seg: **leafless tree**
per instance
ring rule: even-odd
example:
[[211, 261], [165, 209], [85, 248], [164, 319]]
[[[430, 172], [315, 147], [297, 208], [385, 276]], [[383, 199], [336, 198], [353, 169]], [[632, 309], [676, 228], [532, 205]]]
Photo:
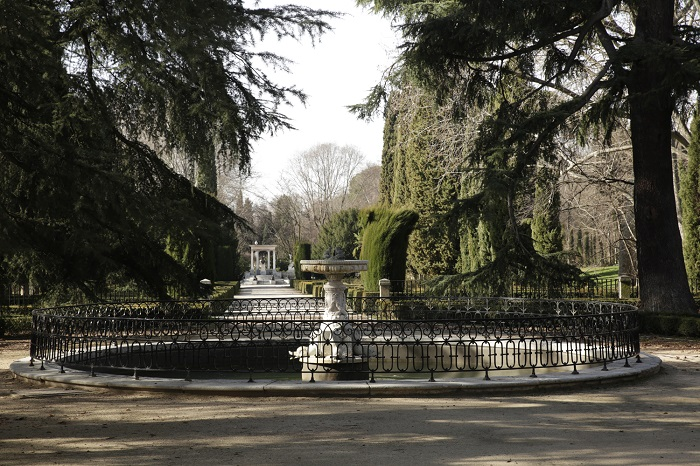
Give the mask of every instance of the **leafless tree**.
[[379, 199], [379, 186], [381, 174], [381, 165], [369, 165], [351, 179], [350, 184], [348, 198], [346, 205], [347, 208], [355, 208], [360, 209], [371, 206], [377, 203]]
[[293, 158], [287, 169], [280, 178], [285, 190], [298, 196], [304, 210], [310, 218], [315, 229], [310, 235], [309, 240], [314, 241], [320, 229], [332, 214], [346, 207], [350, 186], [350, 181], [358, 172], [364, 161], [363, 155], [353, 146], [340, 146], [330, 143], [317, 145]]

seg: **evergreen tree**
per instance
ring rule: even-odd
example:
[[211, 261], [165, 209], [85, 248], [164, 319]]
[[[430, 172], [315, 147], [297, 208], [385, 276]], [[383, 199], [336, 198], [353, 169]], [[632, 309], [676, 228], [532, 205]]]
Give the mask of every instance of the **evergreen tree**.
[[359, 211], [356, 209], [346, 209], [335, 214], [324, 224], [319, 234], [319, 238], [312, 248], [311, 259], [323, 259], [326, 253], [330, 251], [332, 256], [337, 249], [341, 249], [346, 259], [351, 259], [356, 248], [356, 242], [357, 236], [361, 230], [359, 222]]
[[368, 270], [362, 273], [364, 288], [369, 291], [378, 291], [379, 279], [405, 280], [408, 239], [418, 219], [418, 214], [410, 209], [395, 210], [383, 208], [362, 210], [360, 222], [362, 229], [362, 244], [360, 259], [368, 261]]
[[553, 170], [544, 167], [540, 169], [535, 181], [535, 189], [532, 226], [532, 233], [533, 243], [536, 251], [543, 255], [549, 255], [561, 253], [563, 249], [562, 239], [561, 224], [559, 219], [560, 209], [560, 198], [556, 174]]
[[307, 280], [311, 278], [311, 272], [302, 271], [300, 262], [303, 260], [307, 260], [311, 259], [311, 252], [312, 246], [308, 243], [296, 243], [293, 258], [294, 263], [295, 275], [295, 279], [302, 279]]
[[[77, 288], [91, 297], [105, 283], [118, 280], [135, 281], [161, 297], [167, 297], [167, 283], [179, 283], [194, 288], [212, 264], [209, 245], [236, 245], [231, 233], [241, 220], [224, 206], [169, 169], [144, 141], [157, 141], [204, 165], [216, 148], [215, 156], [248, 170], [252, 142], [266, 132], [290, 125], [276, 108], [293, 97], [304, 98], [298, 90], [275, 85], [254, 67], [255, 59], [284, 66], [284, 60], [274, 54], [255, 52], [252, 48], [258, 36], [268, 33], [282, 36], [315, 35], [326, 30], [325, 14], [300, 7], [246, 8], [240, 0], [183, 1], [101, 0], [70, 1], [24, 0], [0, 0], [0, 225], [0, 273], [5, 277], [28, 277], [44, 291], [60, 292], [61, 287]], [[183, 251], [171, 256], [166, 249]], [[211, 182], [204, 189], [215, 192]], [[174, 257], [187, 257], [184, 263]]]
[[459, 192], [459, 177], [446, 172], [447, 159], [453, 155], [443, 149], [441, 139], [447, 130], [438, 129], [453, 122], [444, 120], [445, 109], [438, 108], [430, 95], [407, 82], [405, 87], [392, 97], [392, 103], [385, 112], [385, 124], [382, 186], [384, 202], [394, 207], [408, 207], [419, 213], [419, 219], [409, 240], [408, 253], [409, 270], [415, 275], [453, 274], [459, 270], [459, 227], [457, 219], [449, 215]]
[[[514, 179], [507, 174], [514, 158], [504, 151], [485, 150], [473, 159], [464, 159], [476, 140], [475, 130], [484, 113], [497, 112], [510, 100], [518, 100], [529, 91], [516, 83], [502, 91], [502, 100], [496, 100], [484, 109], [462, 107], [463, 102], [453, 96], [440, 98], [430, 91], [420, 88], [408, 72], [395, 82], [398, 87], [392, 93], [385, 111], [384, 199], [394, 206], [407, 206], [420, 212], [420, 219], [410, 239], [408, 252], [410, 268], [415, 275], [456, 275], [455, 280], [465, 279], [474, 292], [505, 293], [513, 279], [519, 279], [527, 268], [532, 272], [526, 274], [529, 280], [569, 280], [579, 275], [574, 269], [563, 275], [560, 266], [538, 266], [533, 263], [542, 262], [531, 245], [528, 220], [512, 213], [514, 209], [526, 210], [533, 194], [530, 179], [533, 169], [523, 168], [523, 178]], [[549, 102], [544, 98], [528, 105], [546, 106]], [[506, 259], [511, 250], [520, 258], [512, 261]], [[490, 265], [497, 259], [506, 270]], [[541, 149], [551, 151], [551, 144], [543, 144]], [[544, 274], [535, 278], [533, 271]], [[550, 261], [559, 260], [552, 255]]]
[[[602, 128], [609, 136], [616, 124], [625, 125], [628, 117], [633, 149], [635, 216], [641, 308], [681, 313], [695, 313], [697, 309], [689, 289], [675, 209], [671, 149], [673, 110], [687, 108], [688, 100], [700, 86], [700, 70], [697, 66], [700, 39], [695, 2], [664, 0], [642, 3], [630, 0], [559, 2], [536, 0], [525, 2], [377, 0], [359, 0], [363, 4], [403, 21], [399, 26], [404, 36], [400, 58], [401, 64], [420, 77], [423, 83], [443, 95], [453, 92], [457, 86], [469, 104], [501, 98], [514, 78], [532, 89], [528, 95], [501, 106], [483, 126], [471, 158], [483, 159], [486, 154], [509, 153], [512, 158], [500, 180], [522, 180], [524, 172], [548, 152], [541, 149], [566, 125], [576, 125], [581, 135], [594, 128]], [[559, 100], [554, 107], [526, 108], [527, 102], [540, 99], [543, 93], [557, 92]], [[369, 108], [360, 109], [360, 115], [371, 113], [371, 107], [381, 101], [382, 88], [372, 91], [368, 100]], [[483, 189], [499, 189], [513, 193], [513, 188], [487, 183]]]
[[682, 222], [684, 237], [683, 245], [686, 269], [690, 280], [696, 281], [700, 280], [700, 117], [700, 112], [696, 112], [696, 116], [693, 121], [691, 131], [691, 139], [688, 149], [688, 163], [682, 175], [680, 193], [682, 209]]
[[579, 228], [577, 229], [576, 244], [576, 252], [580, 259], [583, 265], [585, 263], [584, 248], [583, 235], [583, 231]]

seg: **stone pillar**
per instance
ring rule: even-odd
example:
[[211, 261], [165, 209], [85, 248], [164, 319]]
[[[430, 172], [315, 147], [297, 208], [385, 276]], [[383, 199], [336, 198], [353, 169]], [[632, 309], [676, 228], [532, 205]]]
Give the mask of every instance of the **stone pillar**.
[[254, 253], [252, 246], [251, 248], [250, 267], [250, 272], [254, 273], [254, 261], [255, 251]]
[[272, 269], [273, 275], [276, 268], [276, 251], [274, 248], [272, 251], [273, 256], [272, 265]]
[[391, 283], [389, 279], [383, 278], [385, 279], [380, 279], [379, 284], [379, 288], [380, 298], [387, 298], [391, 296], [390, 287], [391, 287]]

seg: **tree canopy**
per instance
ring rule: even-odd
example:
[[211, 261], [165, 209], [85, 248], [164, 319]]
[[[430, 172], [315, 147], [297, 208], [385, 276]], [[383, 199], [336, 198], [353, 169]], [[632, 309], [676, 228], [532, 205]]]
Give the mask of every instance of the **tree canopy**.
[[[563, 128], [575, 128], [583, 142], [591, 130], [609, 135], [616, 125], [630, 125], [635, 183], [635, 209], [641, 304], [644, 309], [691, 313], [696, 311], [687, 283], [675, 210], [671, 160], [672, 112], [688, 110], [689, 100], [700, 85], [700, 26], [695, 2], [667, 0], [652, 2], [613, 0], [585, 0], [577, 2], [554, 2], [546, 0], [507, 2], [453, 0], [359, 0], [360, 4], [372, 6], [376, 11], [397, 19], [403, 38], [398, 69], [416, 76], [427, 87], [436, 89], [438, 96], [457, 93], [462, 97], [462, 106], [454, 108], [456, 116], [468, 105], [486, 106], [498, 99], [502, 103], [490, 108], [469, 158], [480, 161], [498, 156], [506, 163], [494, 174], [496, 182], [484, 186], [509, 191], [537, 161], [547, 156], [546, 147]], [[354, 108], [362, 117], [370, 114], [388, 90], [380, 85], [368, 98], [368, 105]], [[541, 106], [535, 103], [546, 93], [557, 95], [554, 104]], [[509, 91], [514, 82], [522, 82], [530, 92], [512, 95]]]
[[[0, 175], [0, 243], [1, 277], [26, 277], [46, 291], [61, 284], [79, 288], [90, 296], [106, 279], [133, 279], [161, 296], [167, 296], [166, 283], [194, 284], [205, 269], [202, 255], [207, 243], [233, 243], [233, 226], [240, 220], [233, 212], [168, 168], [152, 148], [181, 151], [194, 162], [209, 161], [214, 152], [219, 163], [236, 163], [244, 172], [249, 166], [252, 142], [262, 135], [291, 125], [278, 110], [279, 104], [305, 97], [299, 89], [277, 86], [260, 69], [265, 64], [286, 70], [287, 60], [273, 53], [254, 51], [255, 42], [264, 35], [316, 37], [328, 28], [324, 20], [334, 14], [300, 7], [246, 8], [240, 0], [175, 1], [111, 0], [60, 1], [36, 0], [0, 0]], [[165, 250], [175, 239], [198, 251], [195, 265], [181, 263]]]

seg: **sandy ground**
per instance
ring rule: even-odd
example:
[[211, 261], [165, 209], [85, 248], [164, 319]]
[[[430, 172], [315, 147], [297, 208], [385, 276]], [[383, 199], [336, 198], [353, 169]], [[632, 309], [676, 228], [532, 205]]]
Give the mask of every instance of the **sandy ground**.
[[485, 465], [515, 464], [700, 465], [700, 340], [644, 339], [643, 349], [664, 359], [662, 374], [638, 383], [565, 393], [468, 398], [369, 398], [351, 399], [269, 398], [261, 399], [103, 391], [67, 390], [30, 385], [13, 379], [7, 368], [11, 362], [29, 354], [26, 340], [0, 341], [0, 465], [89, 464], [130, 465], [153, 464], [247, 465], [288, 464], [325, 465], [364, 464], [399, 465], [424, 464], [462, 464]]

